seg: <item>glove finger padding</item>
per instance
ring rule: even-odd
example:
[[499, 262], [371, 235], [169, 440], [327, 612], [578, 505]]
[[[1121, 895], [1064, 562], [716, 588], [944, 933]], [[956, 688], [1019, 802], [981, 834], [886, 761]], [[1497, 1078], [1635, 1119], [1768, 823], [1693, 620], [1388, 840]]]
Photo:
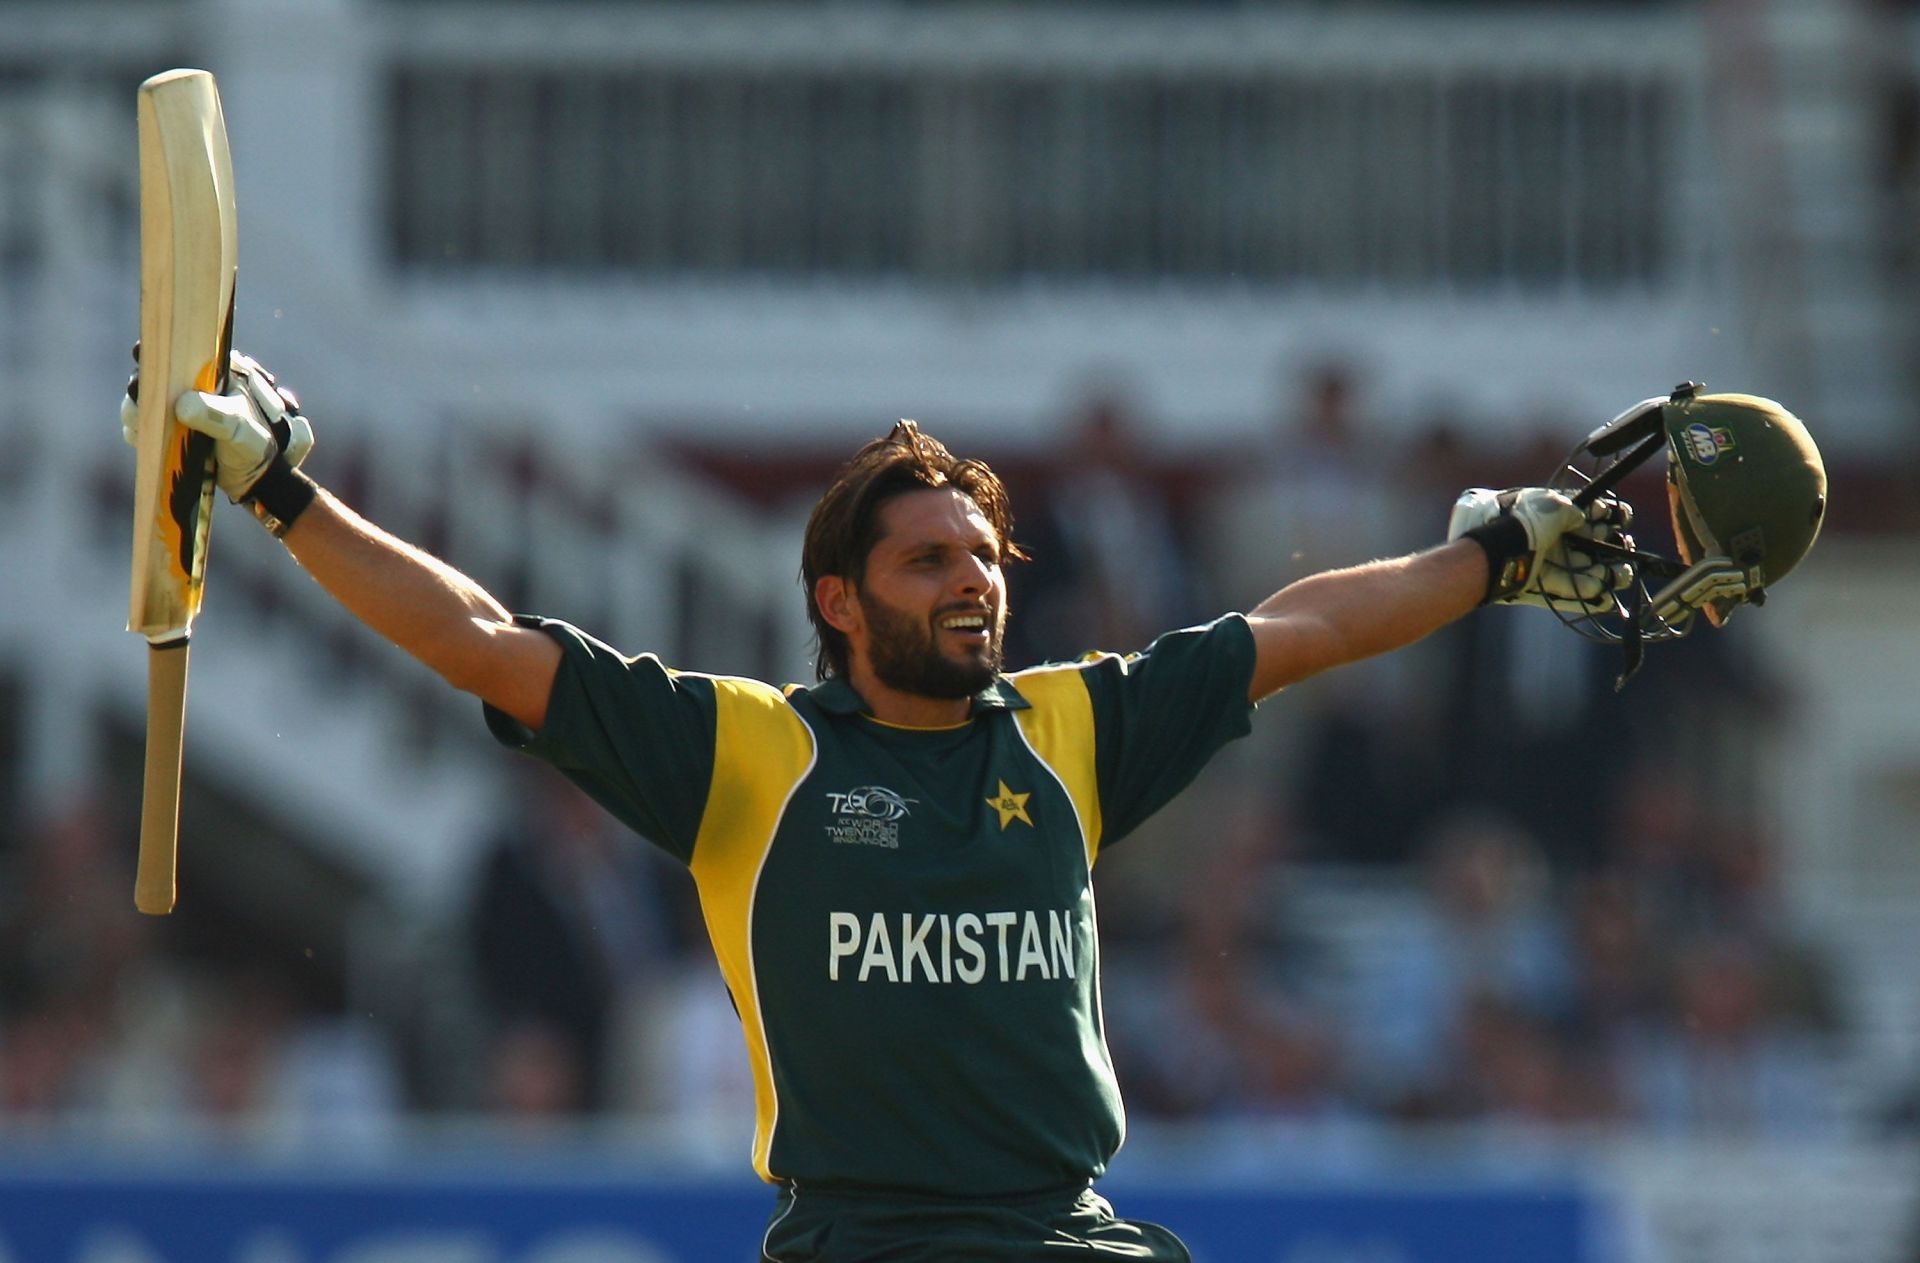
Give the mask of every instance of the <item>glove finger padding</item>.
[[215, 440], [216, 482], [234, 503], [243, 502], [280, 452], [272, 434], [256, 415], [250, 401], [242, 394], [223, 395], [188, 390], [175, 403], [174, 413], [180, 424], [211, 437]]
[[[310, 422], [301, 412], [298, 400], [292, 391], [278, 385], [276, 377], [256, 360], [236, 350], [230, 353], [227, 396], [243, 396], [252, 402], [256, 414], [272, 436], [279, 452], [290, 466], [298, 468], [313, 448], [314, 437]], [[137, 447], [139, 374], [137, 368], [129, 378], [120, 405], [123, 438], [129, 446]], [[136, 342], [131, 352], [137, 363], [140, 344]]]
[[273, 374], [251, 357], [236, 351], [230, 357], [229, 393], [234, 393], [236, 385], [252, 402], [257, 414], [271, 432], [280, 451], [289, 465], [298, 468], [314, 444], [311, 425], [301, 412], [299, 401], [292, 391], [280, 386]]
[[[1487, 555], [1489, 582], [1481, 603], [1527, 601], [1542, 594], [1540, 583], [1550, 560], [1557, 560], [1561, 570], [1572, 570], [1564, 558], [1563, 539], [1570, 534], [1591, 534], [1598, 528], [1589, 518], [1589, 509], [1574, 504], [1567, 496], [1547, 488], [1527, 487], [1494, 492], [1484, 488], [1471, 488], [1457, 499], [1449, 523], [1449, 539], [1470, 538], [1480, 545]], [[1610, 506], [1601, 510], [1608, 519], [1618, 512]], [[1577, 581], [1564, 586], [1576, 593], [1581, 585]]]
[[[215, 439], [216, 482], [235, 503], [246, 501], [277, 458], [290, 468], [298, 468], [315, 444], [312, 428], [292, 391], [279, 386], [274, 375], [247, 354], [230, 352], [228, 381], [224, 394], [188, 391], [175, 401], [174, 412], [178, 422]], [[129, 445], [137, 446], [139, 377], [137, 369], [128, 381], [120, 406], [123, 437]], [[139, 347], [136, 342], [133, 353], [137, 362]]]
[[1534, 604], [1566, 612], [1591, 613], [1611, 608], [1615, 592], [1625, 589], [1633, 582], [1634, 570], [1630, 563], [1576, 547], [1579, 536], [1570, 536], [1543, 560], [1535, 585], [1510, 599], [1515, 603]]
[[1633, 565], [1622, 557], [1597, 549], [1581, 549], [1579, 542], [1585, 539], [1629, 554], [1635, 545], [1625, 529], [1632, 521], [1632, 507], [1623, 500], [1610, 495], [1597, 497], [1585, 507], [1586, 523], [1567, 532], [1558, 545], [1542, 558], [1541, 569], [1531, 594], [1523, 593], [1514, 599], [1572, 613], [1591, 613], [1607, 609], [1613, 602], [1613, 594], [1630, 586], [1635, 576]]
[[[1599, 495], [1587, 505], [1586, 512], [1589, 525], [1596, 528], [1607, 528], [1623, 532], [1631, 525], [1633, 514], [1632, 506], [1624, 500], [1612, 495]], [[1604, 534], [1596, 533], [1594, 537], [1604, 539]]]

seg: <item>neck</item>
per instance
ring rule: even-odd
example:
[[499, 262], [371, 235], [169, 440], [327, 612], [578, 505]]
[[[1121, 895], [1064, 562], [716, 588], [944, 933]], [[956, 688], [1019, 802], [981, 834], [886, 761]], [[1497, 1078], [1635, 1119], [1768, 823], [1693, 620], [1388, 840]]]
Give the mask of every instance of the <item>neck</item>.
[[887, 723], [910, 727], [947, 727], [965, 722], [971, 714], [972, 698], [940, 698], [896, 690], [883, 683], [864, 662], [855, 661], [848, 672], [848, 682], [865, 704], [873, 717]]

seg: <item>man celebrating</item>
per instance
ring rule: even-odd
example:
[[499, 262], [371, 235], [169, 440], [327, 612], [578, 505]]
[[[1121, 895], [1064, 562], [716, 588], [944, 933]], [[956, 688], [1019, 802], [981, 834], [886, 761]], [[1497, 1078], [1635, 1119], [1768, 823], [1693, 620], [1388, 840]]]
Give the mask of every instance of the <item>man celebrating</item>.
[[1007, 564], [1019, 559], [1005, 488], [983, 463], [958, 459], [909, 421], [859, 450], [814, 508], [804, 539], [802, 575], [819, 646], [817, 684], [785, 687], [673, 669], [650, 655], [627, 657], [563, 622], [511, 614], [474, 581], [369, 523], [294, 468], [308, 446], [297, 405], [251, 362], [236, 356], [232, 395], [183, 394], [175, 415], [215, 439], [221, 488], [268, 524], [303, 567], [358, 618], [481, 701], [498, 739], [556, 765], [623, 822], [688, 865], [743, 1032], [757, 1093], [753, 1167], [780, 1190], [763, 1246], [764, 1260], [1058, 1260], [1062, 1249], [1161, 1261], [1190, 1258], [1166, 1228], [1122, 1219], [1090, 1188], [1123, 1138], [1124, 1117], [1103, 1033], [1092, 868], [1100, 855], [1181, 790], [1224, 743], [1247, 732], [1254, 703], [1321, 670], [1407, 645], [1487, 601], [1606, 601], [1626, 574], [1568, 545], [1624, 522], [1617, 501], [1584, 511], [1553, 491], [1472, 492], [1455, 508], [1452, 543], [1298, 581], [1247, 612], [1161, 636], [1142, 652], [1002, 673]]

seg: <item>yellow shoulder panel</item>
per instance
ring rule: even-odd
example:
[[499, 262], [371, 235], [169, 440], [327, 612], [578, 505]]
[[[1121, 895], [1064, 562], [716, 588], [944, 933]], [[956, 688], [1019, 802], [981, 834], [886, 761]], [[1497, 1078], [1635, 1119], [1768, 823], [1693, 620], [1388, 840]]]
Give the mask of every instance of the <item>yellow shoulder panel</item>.
[[1095, 732], [1091, 698], [1084, 679], [1084, 664], [1036, 668], [1015, 674], [1012, 681], [1031, 707], [1014, 712], [1021, 731], [1029, 747], [1058, 777], [1078, 813], [1089, 869], [1096, 860], [1102, 834], [1102, 819], [1098, 793]]
[[790, 798], [816, 758], [812, 733], [776, 689], [753, 680], [715, 677], [716, 739], [713, 773], [691, 863], [711, 943], [739, 1013], [753, 1074], [757, 1112], [752, 1164], [764, 1180], [774, 1180], [768, 1161], [778, 1111], [769, 1048], [758, 1001], [751, 942], [753, 902], [763, 866]]

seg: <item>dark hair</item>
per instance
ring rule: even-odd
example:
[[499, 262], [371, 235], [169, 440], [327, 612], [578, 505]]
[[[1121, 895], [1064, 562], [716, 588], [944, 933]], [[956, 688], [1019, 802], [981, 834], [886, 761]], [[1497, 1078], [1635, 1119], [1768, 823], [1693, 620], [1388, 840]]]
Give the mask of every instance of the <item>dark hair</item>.
[[815, 665], [817, 677], [846, 676], [849, 666], [847, 637], [823, 618], [814, 593], [820, 578], [831, 575], [862, 581], [871, 550], [878, 541], [880, 509], [889, 501], [908, 492], [949, 487], [969, 496], [998, 535], [1003, 560], [1024, 559], [1025, 555], [1011, 540], [1013, 519], [1006, 489], [999, 478], [983, 461], [956, 459], [941, 442], [921, 432], [913, 420], [900, 420], [888, 435], [865, 444], [843, 467], [812, 510], [805, 532], [801, 571], [808, 616], [814, 628], [818, 646]]

